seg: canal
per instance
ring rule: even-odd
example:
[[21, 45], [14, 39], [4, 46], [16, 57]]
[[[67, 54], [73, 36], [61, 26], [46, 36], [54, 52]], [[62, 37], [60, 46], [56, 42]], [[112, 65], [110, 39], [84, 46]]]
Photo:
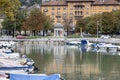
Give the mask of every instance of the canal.
[[35, 61], [35, 65], [39, 68], [39, 71], [36, 73], [47, 74], [60, 73], [62, 77], [66, 78], [64, 79], [67, 80], [120, 80], [120, 53], [118, 52], [99, 52], [89, 49], [91, 50], [82, 50], [76, 46], [59, 45], [42, 43], [40, 44], [28, 44], [18, 43], [17, 48], [17, 52], [20, 52], [21, 54], [25, 54], [29, 57], [33, 59]]

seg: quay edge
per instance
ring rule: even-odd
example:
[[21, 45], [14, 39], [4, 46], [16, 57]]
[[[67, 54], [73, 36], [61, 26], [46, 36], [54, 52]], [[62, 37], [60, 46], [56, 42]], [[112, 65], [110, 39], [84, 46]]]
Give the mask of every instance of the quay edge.
[[120, 45], [120, 38], [108, 38], [104, 39], [100, 38], [43, 38], [29, 39], [13, 39], [15, 38], [8, 40], [10, 39], [0, 39], [0, 41], [8, 41], [12, 40], [16, 42], [40, 42], [38, 41], [42, 42], [40, 41], [46, 42], [50, 42], [48, 41], [53, 42], [60, 42], [73, 41], [80, 41], [81, 39], [85, 39], [91, 42], [95, 43], [99, 42], [102, 43], [110, 43], [118, 45]]

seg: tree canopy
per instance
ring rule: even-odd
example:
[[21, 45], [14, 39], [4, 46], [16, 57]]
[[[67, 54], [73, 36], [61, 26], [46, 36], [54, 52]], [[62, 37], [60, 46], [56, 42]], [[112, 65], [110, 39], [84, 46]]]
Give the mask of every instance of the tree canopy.
[[19, 32], [21, 29], [21, 27], [27, 16], [26, 17], [26, 12], [24, 11], [19, 11], [17, 12], [16, 13], [15, 20], [14, 21], [12, 20], [8, 17], [6, 17], [2, 23], [3, 27], [3, 29], [10, 30], [10, 31], [14, 29], [18, 30]]
[[25, 30], [37, 31], [44, 30], [42, 31], [50, 30], [52, 26], [53, 23], [50, 17], [45, 15], [43, 12], [39, 11], [39, 9], [36, 9], [32, 11], [31, 12], [30, 14], [24, 23], [23, 24], [22, 29]]
[[17, 11], [20, 6], [20, 1], [18, 0], [0, 0], [0, 15], [7, 15], [5, 16], [12, 18], [10, 19], [14, 19], [14, 15], [16, 11]]
[[85, 30], [83, 31], [86, 31], [92, 34], [96, 34], [97, 33], [97, 29], [98, 29], [98, 33], [105, 34], [120, 34], [120, 10], [115, 10], [117, 11], [108, 12], [104, 12], [100, 14], [96, 14], [92, 16], [88, 17], [85, 18], [77, 21], [76, 26], [76, 28], [79, 32], [80, 27], [82, 27], [84, 23], [84, 27]]

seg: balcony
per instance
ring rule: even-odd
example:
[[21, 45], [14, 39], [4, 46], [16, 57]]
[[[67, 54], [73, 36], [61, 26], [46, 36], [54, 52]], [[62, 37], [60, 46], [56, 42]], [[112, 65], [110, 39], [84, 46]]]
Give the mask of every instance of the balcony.
[[83, 15], [80, 16], [76, 15], [74, 16], [75, 20], [78, 20], [83, 18]]
[[61, 18], [61, 15], [59, 14], [55, 16], [58, 18]]

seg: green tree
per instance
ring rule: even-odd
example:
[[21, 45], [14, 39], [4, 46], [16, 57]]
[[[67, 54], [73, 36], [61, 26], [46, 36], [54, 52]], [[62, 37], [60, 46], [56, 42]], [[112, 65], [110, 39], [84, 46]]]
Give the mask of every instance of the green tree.
[[109, 33], [113, 33], [113, 30], [115, 26], [114, 23], [115, 25], [114, 21], [114, 17], [112, 11], [111, 13], [109, 12], [104, 12], [102, 15], [102, 28], [103, 26], [102, 30], [104, 30], [102, 32], [106, 34]]
[[[36, 9], [32, 11], [26, 21], [26, 25], [28, 28], [30, 30], [34, 32], [34, 37], [35, 35], [35, 33], [38, 31], [43, 30], [43, 32], [46, 30], [50, 29], [51, 27], [52, 22], [49, 16], [47, 16], [42, 12], [37, 9]], [[43, 35], [44, 37], [44, 34]]]
[[84, 19], [81, 19], [77, 21], [76, 24], [76, 31], [79, 32], [80, 32], [80, 30], [81, 28], [84, 32], [85, 28], [85, 24]]
[[87, 27], [86, 28], [88, 32], [92, 34], [96, 34], [97, 32], [97, 24], [95, 23], [98, 23], [92, 20], [87, 24]]
[[85, 17], [84, 20], [85, 28], [86, 32], [89, 32], [89, 26], [88, 28], [89, 23], [92, 19], [92, 17]]
[[[10, 30], [8, 31], [13, 31], [14, 34], [14, 30], [15, 32], [16, 30], [20, 32], [21, 31], [21, 27], [26, 18], [27, 17], [26, 12], [22, 11], [18, 11], [16, 14], [16, 15], [14, 20], [10, 20], [12, 19], [8, 17], [5, 18], [2, 24], [3, 25], [3, 29]], [[14, 36], [15, 35], [13, 35], [13, 36]]]
[[117, 34], [120, 34], [120, 10], [116, 10], [118, 11], [113, 12], [113, 15], [115, 19], [114, 18], [115, 28], [113, 29], [114, 31], [113, 32]]
[[15, 11], [16, 13], [19, 8], [20, 6], [20, 1], [18, 0], [0, 0], [0, 13], [1, 15], [5, 15], [9, 17], [13, 20], [14, 20], [14, 17]]

